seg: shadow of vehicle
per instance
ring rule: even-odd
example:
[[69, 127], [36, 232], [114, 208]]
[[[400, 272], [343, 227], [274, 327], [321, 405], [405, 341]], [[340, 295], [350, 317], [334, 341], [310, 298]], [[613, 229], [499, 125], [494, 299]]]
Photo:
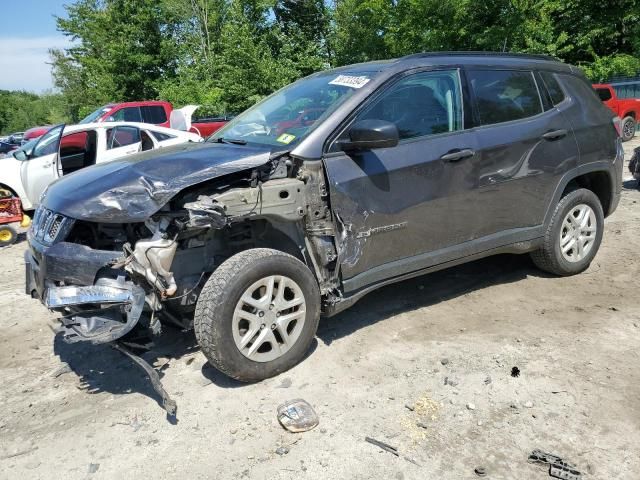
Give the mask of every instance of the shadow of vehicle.
[[[160, 396], [154, 389], [146, 373], [124, 355], [108, 344], [95, 345], [84, 342], [69, 344], [62, 339], [62, 334], [57, 334], [54, 339], [54, 354], [58, 355], [61, 361], [66, 362], [70, 368], [79, 378], [81, 384], [80, 388], [90, 394], [104, 392], [108, 392], [117, 395], [133, 393], [140, 393], [155, 400], [162, 406], [162, 400]], [[171, 367], [171, 363], [186, 355], [200, 350], [192, 332], [185, 332], [165, 325], [165, 331], [155, 341], [152, 348], [144, 353], [136, 352], [145, 361], [155, 368], [160, 375], [166, 370]]]
[[531, 276], [552, 277], [534, 267], [528, 255], [514, 255], [504, 254], [483, 259], [411, 279], [376, 290], [374, 295], [367, 295], [349, 309], [331, 318], [322, 320], [317, 335], [328, 346], [335, 340], [347, 336], [361, 328], [372, 325], [398, 314], [430, 306], [478, 290], [494, 285], [517, 282]]
[[[321, 319], [317, 337], [328, 346], [336, 339], [345, 337], [356, 331], [401, 313], [436, 304], [489, 286], [516, 282], [530, 276], [548, 276], [533, 266], [527, 255], [499, 255], [409, 280], [377, 290], [375, 295], [368, 295], [348, 310], [334, 317]], [[86, 393], [108, 392], [116, 395], [139, 393], [152, 398], [162, 405], [161, 397], [154, 389], [146, 374], [129, 359], [108, 345], [95, 345], [84, 343], [66, 344], [58, 334], [54, 341], [54, 353], [77, 374]], [[185, 332], [166, 325], [164, 333], [156, 339], [153, 347], [140, 356], [160, 373], [170, 368], [172, 363], [184, 356], [199, 350], [193, 331]], [[219, 387], [227, 389], [239, 388], [247, 384], [228, 377], [206, 361], [201, 370], [203, 376]], [[305, 358], [311, 356], [319, 344], [315, 339]]]

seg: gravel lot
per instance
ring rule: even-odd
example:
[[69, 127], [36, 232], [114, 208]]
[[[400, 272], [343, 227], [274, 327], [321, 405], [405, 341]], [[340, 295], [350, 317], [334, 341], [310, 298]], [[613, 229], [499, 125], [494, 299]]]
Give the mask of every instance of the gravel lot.
[[[571, 278], [553, 278], [537, 271], [526, 256], [498, 256], [384, 288], [335, 318], [322, 320], [314, 349], [300, 366], [276, 378], [249, 386], [232, 381], [210, 368], [196, 346], [193, 334], [171, 330], [155, 350], [144, 356], [162, 372], [164, 385], [178, 403], [178, 421], [169, 423], [142, 371], [119, 353], [107, 346], [66, 345], [51, 333], [54, 319], [38, 302], [23, 295], [23, 240], [0, 253], [0, 478], [85, 479], [129, 478], [404, 479], [473, 479], [475, 467], [485, 467], [488, 479], [550, 479], [545, 467], [527, 464], [527, 456], [535, 447], [561, 455], [576, 465], [586, 479], [640, 479], [640, 373], [639, 364], [640, 308], [635, 291], [640, 271], [640, 193], [625, 171], [625, 187], [618, 211], [608, 219], [601, 251], [587, 272]], [[318, 412], [321, 425], [308, 433], [290, 434], [277, 424], [276, 409], [283, 400], [305, 398]], [[367, 435], [399, 448], [397, 457], [363, 441]], [[640, 141], [626, 143], [627, 159]], [[517, 378], [510, 375], [514, 366], [522, 372]], [[289, 448], [285, 455], [275, 453], [280, 446]]]

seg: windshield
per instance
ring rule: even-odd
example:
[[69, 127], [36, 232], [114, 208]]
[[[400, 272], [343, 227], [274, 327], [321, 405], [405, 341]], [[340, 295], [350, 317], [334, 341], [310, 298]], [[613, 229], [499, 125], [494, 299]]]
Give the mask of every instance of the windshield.
[[99, 108], [81, 120], [78, 124], [84, 124], [96, 122], [100, 118], [106, 113], [112, 109], [112, 106], [108, 105]]
[[370, 72], [347, 73], [328, 72], [300, 80], [282, 89], [239, 115], [208, 139], [208, 141], [221, 142], [246, 143], [277, 146], [291, 145], [299, 141], [321, 123], [325, 118], [358, 89], [367, 84], [374, 74]]

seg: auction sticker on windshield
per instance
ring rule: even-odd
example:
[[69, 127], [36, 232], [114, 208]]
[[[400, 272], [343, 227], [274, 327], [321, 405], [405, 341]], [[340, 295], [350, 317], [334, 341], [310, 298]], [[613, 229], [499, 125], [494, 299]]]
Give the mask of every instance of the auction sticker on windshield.
[[285, 133], [283, 133], [275, 140], [281, 143], [288, 144], [292, 142], [296, 137], [293, 135]]
[[358, 76], [340, 75], [333, 80], [329, 84], [333, 85], [337, 85], [350, 87], [358, 89], [361, 88], [371, 80], [367, 77], [363, 76]]

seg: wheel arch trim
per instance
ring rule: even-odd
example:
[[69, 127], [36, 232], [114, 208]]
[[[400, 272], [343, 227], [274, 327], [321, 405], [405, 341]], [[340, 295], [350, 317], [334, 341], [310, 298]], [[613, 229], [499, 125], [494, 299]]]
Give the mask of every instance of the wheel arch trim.
[[585, 174], [601, 172], [606, 174], [609, 178], [611, 189], [611, 198], [609, 203], [610, 207], [608, 212], [604, 212], [606, 217], [610, 213], [612, 213], [612, 206], [614, 209], [616, 204], [613, 199], [617, 193], [615, 182], [615, 165], [608, 161], [603, 160], [581, 165], [568, 171], [563, 175], [558, 183], [551, 202], [548, 205], [544, 220], [544, 226], [548, 225], [552, 217], [556, 207], [560, 200], [568, 184], [573, 180]]

